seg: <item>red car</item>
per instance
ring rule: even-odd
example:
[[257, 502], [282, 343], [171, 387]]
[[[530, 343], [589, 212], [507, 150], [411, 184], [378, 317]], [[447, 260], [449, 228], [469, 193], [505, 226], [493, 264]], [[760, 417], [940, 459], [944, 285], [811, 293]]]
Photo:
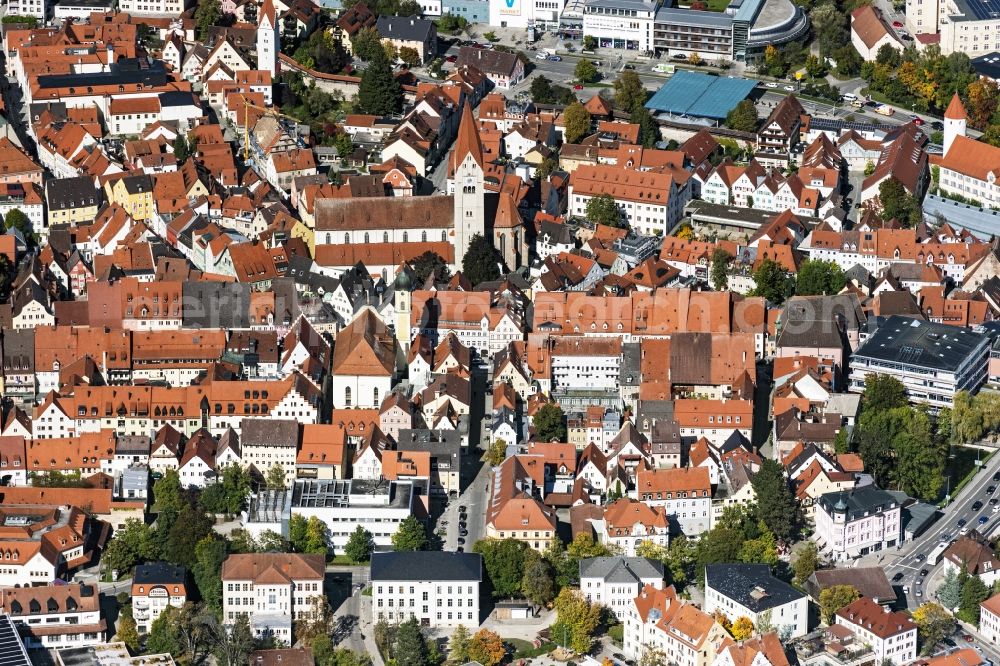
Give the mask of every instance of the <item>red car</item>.
[[446, 62], [453, 63], [457, 62], [457, 56], [453, 55], [447, 56], [446, 61]]
[[581, 84], [577, 84], [575, 85], [574, 86], [574, 90], [578, 91], [583, 89], [583, 85]]
[[923, 126], [924, 122], [920, 117], [916, 116], [911, 116], [911, 120], [914, 124], [918, 126]]
[[898, 29], [904, 27], [903, 23], [899, 21], [894, 21], [892, 24], [893, 27]]

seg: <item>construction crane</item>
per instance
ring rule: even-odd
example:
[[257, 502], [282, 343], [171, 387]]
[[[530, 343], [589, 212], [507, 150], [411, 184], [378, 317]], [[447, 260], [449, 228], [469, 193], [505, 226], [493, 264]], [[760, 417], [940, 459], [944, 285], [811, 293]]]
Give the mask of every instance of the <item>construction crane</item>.
[[253, 108], [264, 113], [262, 115], [289, 120], [297, 125], [300, 121], [295, 118], [272, 109], [255, 105], [251, 103], [244, 93], [244, 163], [249, 159], [250, 145], [249, 109]]

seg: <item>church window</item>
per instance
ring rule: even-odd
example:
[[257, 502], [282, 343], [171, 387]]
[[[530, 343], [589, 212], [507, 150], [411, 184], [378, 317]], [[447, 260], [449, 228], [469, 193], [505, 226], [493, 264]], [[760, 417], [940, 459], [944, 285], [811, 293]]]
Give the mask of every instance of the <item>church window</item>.
[[406, 243], [407, 241], [408, 243], [408, 236], [407, 232], [404, 231], [403, 234], [402, 242]]
[[427, 235], [426, 231], [423, 231], [421, 235], [421, 241], [423, 242], [427, 242]]
[[389, 236], [388, 232], [384, 232], [383, 237], [383, 241], [384, 243], [388, 243], [389, 241]]
[[369, 243], [369, 233], [367, 232], [365, 232], [364, 237], [364, 243], [367, 244]]

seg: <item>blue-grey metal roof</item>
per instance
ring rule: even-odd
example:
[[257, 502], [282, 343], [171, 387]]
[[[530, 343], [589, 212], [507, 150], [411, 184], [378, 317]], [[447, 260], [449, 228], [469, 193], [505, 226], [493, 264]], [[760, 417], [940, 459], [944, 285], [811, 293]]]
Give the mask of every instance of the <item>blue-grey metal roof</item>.
[[665, 112], [673, 115], [703, 117], [721, 120], [741, 101], [747, 98], [757, 85], [755, 81], [739, 78], [717, 77], [680, 69], [671, 78], [646, 104], [646, 108], [658, 112]]
[[973, 66], [978, 74], [985, 77], [996, 80], [1000, 79], [1000, 52], [992, 52], [976, 58], [971, 61]]
[[617, 9], [650, 12], [656, 11], [659, 0], [587, 0], [586, 7], [596, 7], [603, 6]]
[[799, 591], [772, 575], [769, 566], [764, 564], [712, 564], [705, 567], [705, 585], [710, 588], [756, 613], [761, 612], [805, 598], [805, 594]]
[[656, 12], [654, 23], [664, 23], [699, 26], [732, 29], [733, 17], [725, 13], [674, 8], [670, 7], [663, 7]]
[[932, 218], [937, 217], [948, 222], [955, 227], [961, 227], [985, 239], [995, 235], [1000, 235], [1000, 209], [985, 209], [969, 204], [961, 203], [929, 194], [925, 198], [923, 204], [923, 212]]
[[766, 0], [742, 0], [742, 2], [733, 2], [730, 6], [739, 4], [735, 16], [735, 20], [749, 23], [753, 23], [763, 6]]

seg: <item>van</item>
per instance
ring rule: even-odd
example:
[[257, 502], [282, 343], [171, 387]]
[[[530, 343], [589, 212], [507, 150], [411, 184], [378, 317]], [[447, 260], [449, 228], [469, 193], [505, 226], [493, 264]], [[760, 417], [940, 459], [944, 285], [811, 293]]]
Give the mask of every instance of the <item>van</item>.
[[892, 116], [894, 113], [894, 108], [886, 104], [881, 104], [876, 108], [876, 112], [882, 115], [888, 116]]
[[851, 102], [857, 99], [857, 95], [856, 95], [852, 93], [845, 93], [841, 95], [841, 100]]

